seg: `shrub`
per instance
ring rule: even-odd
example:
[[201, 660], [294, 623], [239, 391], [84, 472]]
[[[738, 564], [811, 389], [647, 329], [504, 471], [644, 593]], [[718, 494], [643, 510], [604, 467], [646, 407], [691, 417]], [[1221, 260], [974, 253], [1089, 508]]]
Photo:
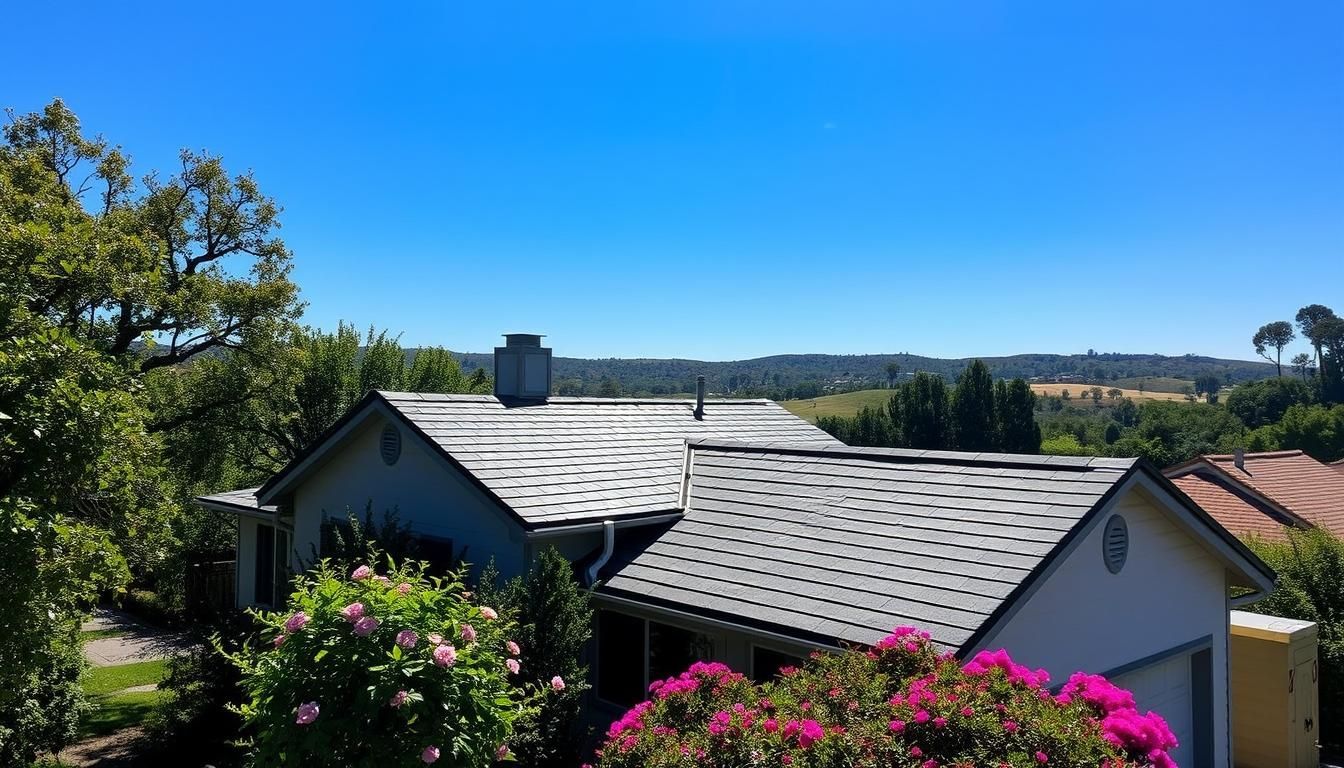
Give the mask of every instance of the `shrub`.
[[599, 757], [601, 768], [684, 766], [788, 765], [797, 768], [936, 766], [1141, 766], [1174, 767], [1167, 752], [1177, 743], [1160, 715], [1137, 713], [1132, 695], [1097, 676], [1074, 675], [1056, 696], [1045, 690], [1046, 674], [1016, 665], [1004, 651], [984, 652], [962, 667], [951, 655], [938, 655], [923, 632], [901, 627], [871, 650], [815, 655], [802, 669], [784, 669], [776, 681], [755, 686], [720, 663], [697, 663], [680, 676], [651, 684], [652, 699], [638, 705], [610, 727]]
[[1251, 549], [1278, 573], [1277, 587], [1269, 596], [1246, 609], [1253, 612], [1315, 622], [1318, 626], [1319, 698], [1319, 722], [1331, 726], [1320, 730], [1319, 738], [1323, 745], [1335, 750], [1344, 749], [1344, 734], [1335, 724], [1344, 722], [1344, 540], [1322, 529], [1287, 530], [1287, 540], [1276, 542], [1251, 537], [1247, 542]]
[[592, 612], [588, 604], [588, 593], [579, 587], [569, 561], [551, 546], [543, 550], [527, 574], [510, 580], [498, 593], [493, 590], [494, 579], [491, 566], [482, 574], [480, 594], [484, 600], [497, 601], [518, 620], [517, 638], [527, 656], [518, 678], [542, 687], [556, 675], [569, 682], [564, 690], [546, 697], [537, 708], [516, 721], [510, 745], [520, 761], [531, 768], [569, 768], [578, 764], [585, 733], [580, 730], [580, 710], [584, 694], [587, 690], [588, 668], [582, 662], [583, 651], [592, 633]]
[[241, 670], [246, 701], [238, 710], [253, 733], [251, 757], [259, 766], [408, 767], [437, 762], [449, 766], [481, 766], [508, 755], [507, 742], [513, 722], [531, 703], [508, 679], [508, 668], [516, 663], [509, 643], [512, 627], [490, 607], [470, 604], [460, 581], [425, 577], [423, 562], [397, 568], [390, 558], [386, 575], [376, 575], [369, 566], [359, 566], [347, 579], [333, 572], [325, 561], [311, 574], [298, 579], [286, 613], [255, 613], [264, 628], [262, 648], [247, 646], [231, 657]]

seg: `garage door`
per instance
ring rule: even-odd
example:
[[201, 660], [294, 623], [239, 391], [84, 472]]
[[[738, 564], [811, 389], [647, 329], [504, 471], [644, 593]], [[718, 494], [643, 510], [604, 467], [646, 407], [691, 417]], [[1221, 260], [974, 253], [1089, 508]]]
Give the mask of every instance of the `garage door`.
[[1154, 711], [1163, 716], [1180, 743], [1173, 754], [1176, 764], [1182, 768], [1196, 768], [1197, 764], [1194, 758], [1195, 732], [1191, 669], [1192, 656], [1187, 653], [1113, 677], [1113, 683], [1133, 692], [1140, 712]]

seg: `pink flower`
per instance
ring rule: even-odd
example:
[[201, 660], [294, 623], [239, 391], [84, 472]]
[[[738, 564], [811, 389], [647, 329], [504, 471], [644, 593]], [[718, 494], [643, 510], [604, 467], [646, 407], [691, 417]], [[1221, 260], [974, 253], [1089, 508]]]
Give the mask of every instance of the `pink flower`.
[[1002, 722], [1002, 727], [1006, 732], [1011, 733], [1015, 733], [1018, 729], [1018, 724], [1014, 721], [1010, 720], [1006, 720]]
[[364, 615], [365, 609], [364, 605], [359, 602], [355, 602], [344, 607], [340, 612], [343, 617], [349, 622], [353, 623], [358, 621]]
[[320, 710], [318, 703], [314, 701], [301, 704], [297, 707], [295, 723], [301, 725], [306, 725], [311, 723], [316, 720], [319, 714]]
[[442, 635], [438, 633], [430, 633], [427, 637], [429, 644], [437, 646], [442, 644], [444, 639]]
[[510, 751], [507, 744], [501, 744], [497, 749], [495, 755], [497, 760], [504, 760], [508, 756]]
[[965, 717], [971, 717], [974, 713], [973, 709], [969, 706], [965, 706], [960, 710], [960, 714]]
[[910, 755], [917, 758], [923, 755], [922, 749], [918, 746], [912, 746], [910, 749]]
[[404, 690], [398, 690], [389, 700], [389, 705], [395, 708], [398, 708], [405, 704], [408, 699], [408, 692]]
[[825, 734], [823, 729], [817, 721], [812, 720], [803, 721], [799, 735], [799, 747], [806, 748], [817, 741], [821, 740]]
[[399, 583], [396, 589], [402, 595], [409, 594], [412, 588], [409, 583]]
[[774, 733], [779, 729], [778, 722], [772, 718], [768, 718], [762, 722], [762, 728], [769, 733]]
[[488, 621], [492, 621], [498, 618], [498, 613], [492, 608], [483, 606], [479, 608], [481, 615]]
[[360, 637], [366, 637], [375, 631], [379, 625], [379, 621], [375, 618], [371, 616], [365, 616], [356, 622], [353, 630], [356, 635]]
[[287, 635], [283, 634], [279, 634], [274, 638], [273, 643], [273, 648], [279, 648], [286, 639]]
[[426, 764], [431, 764], [437, 761], [440, 756], [440, 751], [438, 747], [433, 745], [425, 747], [421, 754], [421, 760]]
[[353, 571], [350, 578], [355, 581], [361, 581], [370, 578], [373, 574], [372, 569], [366, 565], [361, 565]]
[[433, 652], [433, 657], [435, 664], [441, 667], [449, 667], [456, 663], [456, 649], [451, 645], [438, 645]]
[[905, 729], [906, 725], [904, 721], [900, 720], [892, 720], [889, 724], [889, 730], [896, 734], [902, 733]]
[[560, 691], [564, 690], [566, 686], [565, 682], [561, 676], [557, 675], [552, 678], [550, 682], [551, 688], [556, 691]]
[[921, 724], [928, 722], [930, 719], [929, 713], [925, 710], [919, 710], [914, 717], [914, 722]]
[[519, 673], [520, 665], [517, 659], [508, 658], [505, 663], [510, 673], [516, 675]]
[[514, 656], [520, 655], [520, 648], [516, 642], [512, 640], [506, 641], [506, 649], [508, 653]]
[[406, 649], [414, 648], [418, 641], [418, 634], [412, 630], [408, 629], [399, 632], [395, 639], [396, 645]]
[[936, 728], [941, 728], [945, 727], [947, 723], [947, 718], [940, 716], [933, 718], [933, 723]]
[[1037, 751], [1035, 754], [1035, 758], [1038, 762], [1043, 764], [1049, 761], [1048, 755], [1042, 751]]
[[290, 616], [286, 621], [284, 625], [284, 631], [288, 633], [296, 632], [302, 629], [310, 620], [306, 613], [299, 611]]
[[935, 759], [930, 759], [925, 761], [921, 764], [921, 768], [937, 768], [938, 763]]
[[388, 585], [390, 583], [390, 579], [388, 577], [381, 575], [372, 575], [372, 580], [384, 586]]
[[477, 638], [476, 630], [469, 624], [463, 624], [460, 630], [461, 635], [464, 641], [469, 644], [475, 642]]

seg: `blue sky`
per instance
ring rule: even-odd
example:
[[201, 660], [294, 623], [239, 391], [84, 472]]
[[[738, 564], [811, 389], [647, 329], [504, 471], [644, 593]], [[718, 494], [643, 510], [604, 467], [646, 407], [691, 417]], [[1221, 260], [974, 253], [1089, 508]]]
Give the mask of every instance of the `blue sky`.
[[209, 149], [235, 170], [249, 168], [285, 209], [282, 234], [294, 251], [309, 322], [330, 327], [342, 318], [401, 331], [403, 342], [485, 351], [506, 331], [546, 332], [558, 355], [732, 359], [787, 352], [908, 352], [944, 356], [1099, 350], [1250, 357], [1254, 328], [1311, 302], [1344, 307], [1344, 10], [1340, 3], [982, 3], [709, 2], [431, 3], [267, 3], [67, 4], [59, 20], [34, 2], [9, 8], [0, 60], [0, 103], [27, 112], [60, 95], [93, 130], [128, 149], [138, 171], [171, 170], [178, 148]]

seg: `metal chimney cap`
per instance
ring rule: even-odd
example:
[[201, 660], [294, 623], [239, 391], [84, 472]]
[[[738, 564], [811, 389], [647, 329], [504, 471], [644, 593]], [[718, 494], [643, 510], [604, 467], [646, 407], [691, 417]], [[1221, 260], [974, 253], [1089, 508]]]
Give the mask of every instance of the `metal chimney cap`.
[[504, 336], [507, 347], [539, 347], [544, 336], [541, 334], [517, 333], [505, 333]]

